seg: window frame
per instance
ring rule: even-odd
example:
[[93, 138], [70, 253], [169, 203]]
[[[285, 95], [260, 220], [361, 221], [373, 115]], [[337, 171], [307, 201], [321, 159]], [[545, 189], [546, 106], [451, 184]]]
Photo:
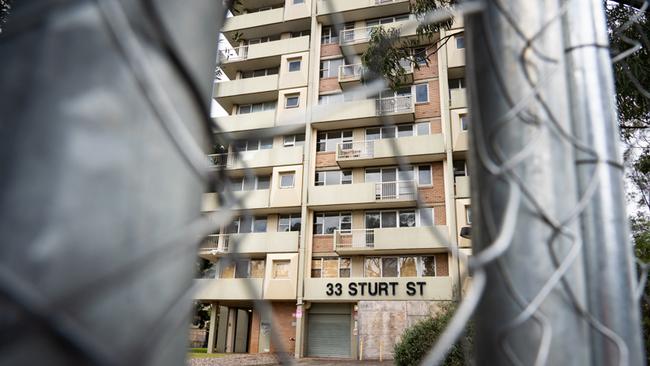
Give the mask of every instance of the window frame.
[[[298, 108], [300, 105], [300, 94], [298, 93], [294, 94], [285, 94], [285, 109], [289, 109]], [[289, 105], [289, 101], [294, 99], [296, 100], [296, 104], [294, 105]]]
[[[433, 186], [433, 168], [431, 164], [420, 164], [415, 167], [417, 171], [417, 183], [418, 187], [422, 186], [423, 187], [428, 187]], [[425, 184], [421, 183], [420, 178], [420, 171], [422, 167], [427, 167], [429, 172], [429, 183], [425, 183]]]
[[[416, 122], [414, 123], [414, 127], [415, 135], [418, 136], [426, 136], [431, 135], [431, 121], [423, 121], [421, 122]], [[426, 126], [426, 134], [420, 134], [420, 126]]]
[[[302, 58], [303, 57], [294, 57], [296, 58], [291, 58], [287, 59], [287, 68], [288, 72], [298, 72], [301, 70]], [[297, 69], [292, 69], [292, 65], [295, 65], [297, 62]]]
[[[290, 232], [295, 231], [300, 232], [302, 225], [302, 221], [301, 214], [299, 213], [291, 213], [289, 214], [282, 214], [278, 215], [278, 224], [277, 231], [280, 232]], [[298, 219], [299, 221], [299, 225], [298, 230], [293, 230], [293, 224], [292, 224], [294, 219]], [[286, 218], [288, 220], [288, 224], [287, 229], [289, 230], [284, 230], [283, 227], [282, 220]]]
[[[464, 33], [459, 33], [455, 35], [454, 34], [456, 49], [465, 49], [464, 38]], [[461, 46], [459, 46], [459, 45], [459, 40], [461, 44]]]
[[[286, 171], [282, 172], [279, 172], [279, 188], [282, 189], [290, 189], [295, 188], [296, 172], [297, 171]], [[291, 176], [291, 185], [284, 185], [284, 177], [289, 177], [287, 176]]]
[[[413, 92], [415, 103], [416, 104], [425, 104], [430, 102], [429, 91], [429, 83], [427, 82], [423, 83], [414, 84], [413, 87]], [[422, 101], [418, 101], [418, 88], [422, 86], [426, 87], [424, 89], [426, 92], [426, 100]]]
[[[353, 176], [352, 169], [337, 169], [333, 170], [316, 170], [315, 175], [314, 186], [331, 186], [349, 184], [353, 184]], [[338, 183], [328, 184], [327, 175], [335, 173], [338, 173]], [[347, 175], [344, 173], [349, 173], [350, 178], [348, 183], [345, 183], [346, 179], [343, 178]], [[323, 180], [318, 180], [319, 174], [322, 174]]]
[[[420, 227], [420, 216], [419, 209], [415, 208], [405, 208], [403, 209], [394, 209], [372, 210], [368, 210], [364, 211], [364, 230], [374, 229], [393, 228], [397, 228]], [[400, 215], [403, 214], [410, 213], [413, 212], [415, 216], [414, 226], [402, 226], [400, 220]], [[384, 226], [383, 219], [383, 213], [394, 213], [396, 226]], [[367, 219], [368, 215], [378, 215], [379, 219], [378, 221], [379, 227], [375, 228], [371, 228], [367, 227]]]
[[[312, 257], [310, 272], [310, 278], [351, 278], [351, 269], [352, 265], [351, 261], [351, 257], [320, 257], [314, 258]], [[337, 277], [323, 277], [324, 261], [327, 260], [331, 260], [333, 259], [337, 259]], [[341, 264], [344, 260], [348, 260], [349, 267], [343, 268]], [[347, 270], [349, 271], [347, 276], [342, 276], [341, 273], [342, 270]], [[317, 262], [321, 262], [319, 268], [314, 268], [313, 264], [317, 261]], [[314, 276], [314, 270], [320, 271], [318, 276]]]
[[[271, 279], [276, 280], [290, 280], [291, 278], [290, 268], [291, 264], [291, 260], [289, 259], [283, 259], [277, 258], [279, 259], [272, 259], [271, 262]], [[276, 274], [276, 264], [280, 264], [279, 263], [285, 264], [287, 266], [286, 271], [286, 277], [277, 277]]]
[[[343, 231], [347, 232], [352, 229], [352, 211], [341, 211], [339, 212], [323, 212], [315, 213], [313, 223], [312, 229], [313, 235], [334, 235], [334, 233], [325, 233], [325, 216], [333, 217], [335, 213], [338, 217], [338, 222], [336, 230], [343, 232]], [[350, 219], [349, 223], [351, 227], [348, 229], [342, 229], [343, 219], [345, 217], [349, 217]], [[320, 225], [321, 229], [316, 231], [316, 225]], [[323, 219], [319, 224], [318, 218]]]
[[[353, 143], [353, 129], [347, 130], [341, 130], [323, 131], [317, 133], [316, 144], [316, 152], [336, 152], [336, 145], [332, 150], [328, 150], [328, 141], [340, 139], [340, 143]], [[324, 140], [319, 140], [321, 135], [325, 136]], [[336, 134], [340, 137], [329, 137], [334, 134]], [[349, 136], [344, 136], [349, 133]], [[324, 146], [324, 148], [321, 147]]]
[[[326, 59], [320, 61], [319, 70], [319, 79], [325, 79], [338, 77], [338, 72], [339, 66], [345, 66], [345, 58], [341, 57], [337, 57], [335, 58]], [[340, 61], [340, 65], [334, 67], [334, 70], [332, 70], [332, 61]], [[324, 71], [328, 74], [325, 77]], [[334, 71], [334, 75], [330, 74]]]
[[468, 225], [472, 225], [472, 218], [471, 205], [464, 205], [465, 210], [465, 214], [466, 224]]
[[467, 113], [460, 113], [459, 116], [459, 122], [461, 131], [468, 131], [468, 130], [470, 123], [469, 114]]
[[[302, 134], [284, 135], [283, 138], [283, 147], [287, 147], [304, 146], [305, 140], [305, 135], [304, 133]], [[302, 136], [302, 139], [299, 139], [300, 136]]]

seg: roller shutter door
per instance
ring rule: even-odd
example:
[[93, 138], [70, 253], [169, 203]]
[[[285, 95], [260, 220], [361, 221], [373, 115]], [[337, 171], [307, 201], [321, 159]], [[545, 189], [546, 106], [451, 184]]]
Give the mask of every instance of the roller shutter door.
[[316, 357], [350, 357], [350, 346], [351, 342], [350, 327], [350, 314], [329, 314], [317, 313], [315, 314], [310, 314], [308, 318], [308, 343], [307, 352], [309, 356]]

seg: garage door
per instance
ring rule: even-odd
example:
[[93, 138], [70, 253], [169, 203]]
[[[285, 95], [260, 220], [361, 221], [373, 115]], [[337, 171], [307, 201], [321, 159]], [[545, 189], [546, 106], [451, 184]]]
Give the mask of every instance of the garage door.
[[315, 314], [310, 314], [308, 318], [308, 343], [307, 352], [309, 356], [316, 357], [350, 357], [350, 345], [351, 341], [350, 328], [350, 314], [325, 314], [317, 313]]

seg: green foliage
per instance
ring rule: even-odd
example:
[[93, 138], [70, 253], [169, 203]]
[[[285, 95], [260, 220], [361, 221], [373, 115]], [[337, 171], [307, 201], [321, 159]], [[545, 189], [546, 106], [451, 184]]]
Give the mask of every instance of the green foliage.
[[199, 327], [201, 330], [205, 327], [210, 319], [210, 312], [211, 306], [213, 305], [194, 301], [193, 306], [194, 311], [193, 313], [192, 324]]
[[[428, 318], [416, 324], [405, 331], [400, 340], [394, 347], [394, 361], [397, 366], [405, 366], [418, 365], [438, 339], [446, 328], [453, 316], [455, 309], [455, 305], [447, 304], [442, 306], [437, 316]], [[449, 366], [465, 365], [465, 351], [462, 346], [467, 345], [471, 350], [472, 340], [472, 330], [471, 325], [466, 331], [463, 342], [453, 346], [443, 364]]]

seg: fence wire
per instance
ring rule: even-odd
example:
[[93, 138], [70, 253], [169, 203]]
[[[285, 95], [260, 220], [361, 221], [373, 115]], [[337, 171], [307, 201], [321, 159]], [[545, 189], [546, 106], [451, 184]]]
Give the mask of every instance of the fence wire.
[[[621, 177], [622, 162], [585, 142], [572, 123], [569, 69], [572, 48], [566, 48], [570, 15], [588, 6], [598, 13], [598, 4], [575, 0], [530, 2], [485, 0], [468, 2], [436, 11], [419, 20], [412, 19], [403, 29], [465, 16], [469, 55], [484, 56], [482, 63], [469, 59], [467, 79], [471, 105], [470, 156], [473, 207], [477, 208], [473, 233], [474, 255], [470, 258], [432, 227], [430, 233], [464, 264], [461, 268], [473, 271], [471, 284], [450, 325], [422, 363], [439, 365], [473, 316], [478, 323], [475, 359], [516, 364], [558, 364], [573, 360], [580, 364], [644, 364], [643, 349], [630, 334], [638, 332], [638, 309], [635, 301], [613, 308], [629, 323], [629, 334], [623, 334], [597, 311], [589, 297], [590, 284], [585, 267], [589, 266], [585, 250], [593, 243], [585, 241], [585, 217], [598, 191], [610, 189], [612, 181]], [[109, 344], [98, 343], [89, 329], [62, 313], [53, 317], [47, 303], [57, 309], [81, 296], [92, 296], [102, 289], [128, 281], [150, 266], [162, 265], [176, 254], [196, 250], [201, 239], [228, 224], [237, 215], [251, 220], [254, 214], [246, 210], [245, 198], [231, 189], [227, 164], [210, 165], [180, 118], [171, 99], [152, 72], [141, 43], [119, 0], [95, 1], [96, 5], [114, 38], [116, 49], [130, 66], [133, 77], [188, 166], [217, 194], [218, 210], [195, 220], [172, 237], [157, 238], [166, 244], [138, 254], [126, 264], [100, 274], [54, 300], [40, 298], [38, 289], [16, 277], [8, 268], [0, 265], [0, 289], [5, 297], [50, 331], [71, 353], [80, 354], [94, 364], [143, 364], [148, 354], [166, 342], [158, 328], [147, 329], [148, 338], [135, 348], [146, 351], [126, 358], [111, 352]], [[209, 130], [214, 146], [228, 146], [219, 125], [213, 123], [201, 102], [202, 98], [152, 0], [140, 1], [170, 63], [175, 67]], [[611, 33], [630, 47], [612, 51], [617, 72], [623, 72], [641, 96], [650, 99], [648, 87], [638, 80], [626, 61], [650, 48], [646, 32], [636, 39], [630, 38], [626, 30], [642, 29], [650, 2], [626, 8], [634, 15]], [[186, 332], [185, 301], [197, 288], [180, 290], [177, 302], [171, 303], [158, 315], [160, 327], [173, 327], [175, 332]], [[639, 283], [631, 266], [622, 259], [623, 266], [606, 273], [619, 279], [622, 290], [632, 289], [635, 296], [648, 300], [644, 290], [648, 264], [642, 263]], [[343, 93], [372, 99], [389, 85], [379, 77]], [[226, 262], [237, 262], [240, 237], [233, 237], [222, 259]], [[237, 150], [228, 153], [238, 161], [247, 180], [254, 178], [253, 172]], [[271, 320], [273, 311], [269, 302], [260, 300], [254, 302], [255, 310]], [[334, 8], [328, 22], [339, 35], [344, 19]], [[394, 139], [389, 142], [402, 170], [409, 165]], [[293, 363], [281, 341], [274, 345], [282, 364]], [[312, 120], [328, 112], [308, 104], [306, 114]], [[275, 137], [279, 130], [251, 132], [249, 138]], [[607, 49], [607, 41], [593, 44], [576, 44], [575, 48]], [[621, 258], [631, 251], [625, 240], [618, 243]], [[248, 296], [255, 298], [254, 282], [245, 280]], [[382, 126], [394, 126], [392, 118], [381, 116]], [[576, 163], [590, 166], [582, 175], [574, 168]], [[351, 64], [354, 55], [342, 51], [347, 64]], [[279, 339], [276, 328], [271, 326], [271, 339]], [[417, 193], [417, 208], [425, 207], [421, 196]], [[306, 133], [304, 149], [313, 147]], [[599, 343], [605, 351], [599, 355], [594, 348]], [[4, 328], [2, 336], [6, 338], [12, 328]], [[303, 231], [310, 224], [302, 218]]]

